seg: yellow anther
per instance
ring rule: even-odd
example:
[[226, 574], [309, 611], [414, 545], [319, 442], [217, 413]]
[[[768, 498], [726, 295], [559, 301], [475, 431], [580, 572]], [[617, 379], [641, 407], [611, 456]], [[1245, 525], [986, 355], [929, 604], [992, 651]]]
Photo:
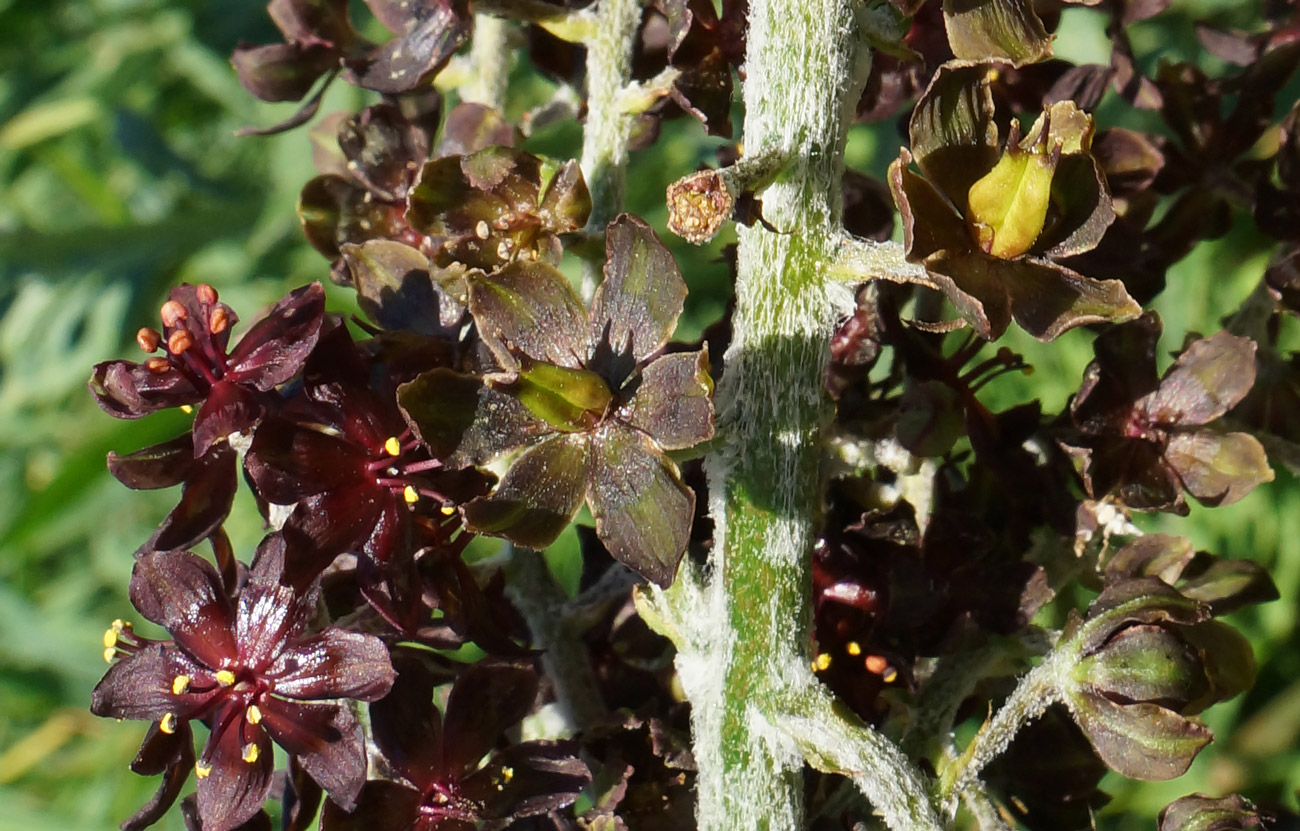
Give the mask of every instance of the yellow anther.
[[116, 655], [116, 648], [108, 648], [103, 651], [103, 656], [105, 663], [111, 664], [113, 660]]
[[125, 621], [121, 619], [114, 619], [111, 625], [111, 628], [119, 632], [125, 631], [129, 632], [133, 630], [133, 626], [129, 621]]
[[195, 765], [195, 772], [198, 779], [203, 779], [209, 776], [212, 771], [212, 766], [201, 761], [197, 761]]
[[401, 445], [397, 437], [389, 437], [384, 444], [384, 448], [385, 452], [394, 457], [400, 455], [401, 449]]
[[179, 408], [182, 412], [187, 415], [192, 414], [194, 410], [193, 406], [188, 404], [183, 404]]
[[814, 669], [817, 671], [824, 671], [828, 669], [832, 662], [832, 656], [828, 653], [822, 653], [817, 655], [813, 663]]
[[187, 675], [182, 674], [176, 676], [173, 680], [171, 689], [174, 695], [181, 695], [188, 691], [192, 679]]
[[403, 499], [409, 504], [413, 504], [417, 502], [419, 498], [419, 495], [413, 486], [407, 485], [403, 492]]
[[104, 648], [111, 649], [116, 646], [118, 639], [118, 629], [110, 628], [104, 632], [102, 640]]
[[214, 675], [219, 685], [226, 687], [233, 685], [235, 683], [236, 677], [232, 671], [225, 669], [219, 671]]
[[847, 643], [846, 648], [847, 653], [851, 656], [859, 656], [862, 651], [860, 644], [854, 640]]
[[898, 673], [894, 668], [890, 667], [882, 676], [882, 680], [887, 684], [891, 683], [896, 680]]
[[503, 781], [508, 783], [513, 779], [514, 773], [513, 768], [505, 765], [501, 770]]
[[450, 504], [441, 506], [440, 511], [443, 515], [450, 516], [456, 514], [456, 507]]
[[256, 762], [260, 755], [260, 751], [255, 743], [249, 743], [243, 747], [242, 754], [242, 758], [244, 762], [251, 764]]
[[246, 714], [246, 718], [249, 723], [255, 725], [259, 724], [262, 721], [263, 715], [260, 709], [257, 705], [250, 705], [247, 709]]
[[176, 728], [176, 720], [174, 714], [170, 713], [166, 713], [161, 719], [159, 723], [159, 728], [162, 733], [170, 735], [174, 733]]

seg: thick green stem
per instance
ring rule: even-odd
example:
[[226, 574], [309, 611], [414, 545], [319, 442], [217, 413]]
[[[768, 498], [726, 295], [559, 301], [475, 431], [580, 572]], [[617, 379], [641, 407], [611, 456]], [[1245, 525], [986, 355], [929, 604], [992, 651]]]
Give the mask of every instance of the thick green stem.
[[[762, 194], [765, 219], [775, 228], [740, 228], [734, 330], [716, 400], [725, 445], [706, 460], [716, 532], [711, 582], [701, 596], [705, 606], [689, 624], [697, 634], [678, 660], [682, 680], [693, 705], [700, 829], [795, 831], [803, 826], [802, 773], [806, 748], [789, 733], [790, 721], [808, 718], [787, 702], [822, 700], [809, 670], [811, 555], [820, 508], [819, 472], [824, 430], [833, 412], [823, 381], [833, 323], [853, 303], [849, 290], [824, 278], [840, 235], [842, 156], [849, 110], [856, 101], [870, 56], [859, 44], [852, 4], [843, 0], [752, 0], [749, 17], [744, 137], [748, 156], [777, 155], [789, 161]], [[877, 782], [879, 771], [864, 763], [888, 743], [865, 728], [820, 712], [804, 727], [841, 738], [854, 737], [835, 758], [864, 764], [860, 785]], [[908, 807], [887, 809], [898, 827], [938, 828], [923, 797], [909, 789]], [[906, 762], [895, 750], [881, 768], [893, 779]], [[868, 798], [882, 796], [873, 785]]]
[[508, 42], [512, 24], [501, 18], [479, 12], [474, 15], [474, 34], [469, 55], [471, 77], [460, 89], [462, 100], [479, 103], [499, 111], [504, 111], [507, 89], [513, 54]]
[[594, 27], [587, 41], [587, 114], [581, 158], [581, 165], [592, 199], [592, 209], [587, 230], [598, 235], [623, 207], [627, 156], [632, 120], [624, 111], [621, 99], [630, 81], [633, 43], [641, 17], [642, 0], [601, 0], [595, 12]]

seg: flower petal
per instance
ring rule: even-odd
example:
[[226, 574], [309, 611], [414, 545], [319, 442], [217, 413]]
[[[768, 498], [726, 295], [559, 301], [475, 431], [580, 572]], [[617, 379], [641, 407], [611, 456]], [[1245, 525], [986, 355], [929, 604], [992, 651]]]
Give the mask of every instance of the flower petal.
[[[644, 221], [630, 214], [622, 214], [607, 229], [605, 278], [592, 299], [590, 341], [596, 351], [591, 368], [617, 383], [633, 365], [642, 361], [663, 347], [672, 335], [683, 309], [687, 290], [672, 254]], [[620, 373], [601, 362], [601, 352], [606, 349], [606, 361], [613, 362], [630, 355], [631, 363]]]
[[1170, 439], [1163, 456], [1177, 473], [1187, 491], [1204, 504], [1212, 506], [1230, 505], [1245, 497], [1260, 484], [1271, 481], [1274, 477], [1263, 448], [1257, 439], [1245, 433], [1217, 434], [1207, 430], [1175, 433]]
[[660, 586], [668, 586], [672, 581], [679, 561], [689, 540], [696, 495], [682, 481], [676, 467], [644, 433], [623, 427], [611, 425], [602, 428], [592, 438], [591, 462], [588, 469], [586, 497], [596, 522], [597, 535], [615, 558]]
[[194, 462], [192, 436], [187, 433], [167, 441], [124, 455], [110, 451], [108, 455], [108, 467], [111, 474], [127, 487], [135, 490], [164, 488], [180, 484], [188, 478]]
[[460, 675], [452, 689], [445, 710], [442, 763], [443, 775], [450, 780], [459, 779], [474, 768], [506, 729], [521, 721], [533, 708], [538, 688], [537, 676], [530, 668], [509, 664], [495, 664], [480, 662], [469, 667]]
[[472, 279], [469, 284], [468, 305], [484, 341], [504, 368], [513, 370], [518, 352], [539, 361], [574, 369], [581, 368], [588, 351], [587, 320], [581, 302], [566, 277], [554, 267], [538, 262], [515, 262], [489, 276]]
[[286, 548], [284, 538], [278, 532], [265, 538], [259, 548], [246, 582], [240, 594], [236, 625], [239, 661], [242, 666], [261, 672], [266, 670], [303, 631], [315, 611], [317, 593], [314, 587], [301, 595], [283, 582]]
[[178, 696], [173, 693], [173, 680], [191, 665], [176, 650], [155, 643], [114, 663], [92, 691], [90, 709], [95, 715], [120, 719], [157, 720], [168, 714], [183, 719], [196, 708], [195, 696]]
[[540, 549], [552, 543], [569, 523], [581, 505], [588, 464], [588, 440], [586, 434], [569, 434], [554, 437], [526, 450], [515, 460], [494, 492], [490, 496], [477, 498], [462, 507], [462, 515], [468, 530], [504, 537], [520, 545]]
[[1147, 703], [1118, 704], [1098, 694], [1084, 692], [1071, 698], [1070, 707], [1078, 723], [1102, 760], [1113, 770], [1130, 778], [1146, 781], [1163, 781], [1182, 775], [1202, 748], [1212, 740], [1212, 733], [1208, 728], [1155, 704]]
[[111, 416], [124, 419], [137, 419], [161, 409], [193, 404], [201, 400], [203, 396], [189, 379], [170, 366], [163, 373], [153, 373], [141, 364], [120, 360], [100, 363], [94, 367], [88, 386], [98, 405]]
[[922, 174], [953, 204], [964, 205], [971, 185], [993, 168], [999, 155], [999, 138], [987, 65], [952, 61], [941, 66], [918, 102], [909, 123], [911, 151]]
[[978, 2], [962, 2], [958, 0], [943, 0], [944, 23], [953, 54], [960, 59], [976, 61], [995, 59], [1011, 60], [1016, 66], [1048, 59], [1052, 54], [1052, 37], [1048, 35], [1030, 0], [982, 0]]
[[662, 448], [668, 450], [686, 449], [714, 436], [713, 382], [709, 374], [708, 348], [697, 352], [669, 354], [654, 360], [641, 371], [638, 385], [630, 401], [619, 413], [619, 417], [651, 437]]
[[325, 295], [321, 283], [313, 283], [291, 292], [278, 303], [242, 337], [229, 356], [226, 380], [268, 391], [292, 378], [302, 366], [318, 338], [325, 311]]
[[218, 669], [235, 656], [234, 613], [220, 577], [213, 566], [192, 552], [146, 552], [136, 560], [129, 588], [130, 600], [145, 618], [166, 628], [174, 637], [178, 645], [208, 668]]
[[[251, 819], [261, 810], [269, 795], [274, 775], [274, 752], [266, 732], [259, 728], [243, 729], [246, 723], [237, 717], [227, 728], [209, 738], [209, 746], [205, 748], [199, 763], [207, 766], [208, 772], [197, 779], [197, 807], [204, 831], [230, 831]], [[249, 752], [249, 744], [255, 748], [255, 755]]]
[[372, 701], [384, 696], [392, 685], [395, 675], [386, 646], [376, 636], [345, 631], [336, 627], [330, 627], [314, 636], [296, 643], [277, 657], [265, 673], [275, 679], [275, 693], [288, 698], [303, 699], [351, 698]]
[[1253, 340], [1222, 331], [1210, 337], [1198, 340], [1186, 349], [1165, 374], [1155, 392], [1143, 399], [1141, 406], [1153, 421], [1162, 424], [1186, 426], [1203, 425], [1220, 417], [1239, 403], [1254, 385], [1256, 374], [1256, 345]]
[[142, 548], [147, 551], [177, 550], [190, 548], [212, 535], [225, 521], [229, 515], [238, 486], [237, 454], [229, 445], [223, 444], [212, 449], [201, 458], [193, 460], [182, 488], [181, 499]]
[[575, 802], [583, 789], [591, 782], [591, 771], [578, 757], [576, 742], [554, 743], [540, 740], [513, 745], [494, 755], [487, 765], [461, 782], [461, 794], [483, 805], [483, 818], [490, 820], [514, 820], [556, 811]]
[[[374, 831], [381, 828], [390, 831], [432, 831], [432, 822], [422, 819], [420, 814], [421, 796], [417, 791], [395, 782], [383, 781], [367, 781], [360, 792], [354, 810], [346, 811], [332, 802], [327, 802], [322, 813], [321, 826], [322, 831]], [[440, 823], [437, 828], [449, 827], [451, 823]]]
[[121, 831], [141, 831], [157, 822], [173, 805], [192, 772], [195, 759], [192, 730], [188, 721], [179, 723], [173, 733], [163, 733], [157, 723], [152, 725], [136, 757], [130, 765], [133, 772], [147, 776], [162, 774], [163, 778], [153, 797], [134, 814], [120, 825]]
[[328, 792], [331, 800], [347, 810], [352, 807], [365, 780], [367, 763], [361, 726], [350, 708], [333, 703], [311, 703], [268, 697], [263, 699], [262, 725], [285, 750], [294, 755], [307, 773]]
[[443, 367], [425, 373], [398, 388], [398, 403], [409, 424], [434, 457], [443, 459], [451, 468], [482, 464], [554, 432], [553, 428], [527, 410], [523, 404], [475, 376], [465, 375]]
[[363, 475], [369, 456], [365, 449], [333, 432], [326, 432], [311, 425], [299, 424], [279, 416], [269, 416], [258, 426], [244, 463], [245, 470], [258, 494], [269, 502], [286, 505], [293, 504], [308, 496], [336, 488]]

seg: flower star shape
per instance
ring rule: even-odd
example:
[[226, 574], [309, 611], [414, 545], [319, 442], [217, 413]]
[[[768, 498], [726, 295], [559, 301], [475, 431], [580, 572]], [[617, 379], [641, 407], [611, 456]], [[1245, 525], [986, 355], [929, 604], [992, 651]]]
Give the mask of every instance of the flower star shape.
[[430, 452], [451, 466], [482, 465], [521, 449], [494, 492], [460, 507], [467, 527], [473, 531], [502, 536], [527, 547], [542, 548], [552, 543], [586, 501], [595, 520], [598, 536], [616, 558], [654, 582], [668, 585], [688, 542], [695, 497], [665, 452], [690, 447], [714, 435], [712, 387], [706, 350], [653, 356], [666, 344], [683, 309], [686, 287], [669, 252], [643, 221], [624, 214], [608, 227], [605, 278], [587, 312], [565, 276], [544, 262], [516, 262], [490, 275], [470, 275], [467, 291], [468, 306], [482, 339], [502, 368], [479, 378], [437, 368], [400, 387], [399, 402]]
[[321, 831], [367, 831], [371, 829], [402, 829], [406, 831], [466, 831], [502, 828], [522, 818], [541, 815], [571, 805], [591, 780], [591, 772], [578, 757], [574, 742], [527, 741], [496, 750], [501, 734], [532, 712], [537, 692], [537, 678], [530, 667], [484, 662], [465, 668], [453, 686], [443, 715], [433, 705], [435, 681], [432, 672], [413, 656], [400, 650], [393, 656], [400, 673], [389, 695], [369, 706], [373, 737], [391, 779], [366, 782], [355, 810], [349, 813], [332, 804], [324, 808]]
[[284, 542], [278, 534], [264, 540], [235, 602], [229, 598], [214, 567], [191, 552], [149, 552], [137, 559], [130, 586], [131, 601], [145, 618], [168, 629], [173, 640], [157, 641], [135, 635], [130, 629], [115, 625], [106, 636], [106, 658], [116, 661], [92, 693], [92, 711], [99, 716], [154, 720], [162, 733], [171, 733], [191, 721], [202, 721], [211, 733], [195, 764], [198, 809], [204, 831], [230, 831], [258, 813], [272, 787], [274, 739], [340, 804], [352, 806], [366, 774], [366, 757], [361, 727], [351, 709], [338, 699], [376, 700], [386, 694], [396, 677], [385, 645], [376, 637], [331, 627], [311, 635], [305, 632], [317, 606], [318, 588], [299, 594], [279, 582], [284, 564]]

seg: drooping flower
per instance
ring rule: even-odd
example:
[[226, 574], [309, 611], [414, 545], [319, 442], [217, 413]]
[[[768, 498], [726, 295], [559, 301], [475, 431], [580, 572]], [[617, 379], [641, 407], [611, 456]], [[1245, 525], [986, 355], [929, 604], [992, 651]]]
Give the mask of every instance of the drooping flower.
[[205, 831], [228, 831], [252, 817], [261, 807], [271, 789], [273, 768], [272, 740], [281, 745], [339, 804], [352, 805], [365, 777], [366, 763], [361, 727], [344, 699], [374, 700], [386, 694], [395, 676], [385, 646], [376, 637], [331, 627], [309, 635], [306, 628], [316, 612], [317, 588], [300, 593], [280, 582], [284, 566], [284, 541], [278, 534], [264, 540], [237, 598], [231, 599], [214, 567], [190, 552], [151, 552], [138, 557], [130, 586], [131, 600], [143, 617], [168, 629], [173, 640], [159, 641], [137, 636], [128, 625], [116, 624], [106, 633], [107, 659], [115, 661], [92, 694], [92, 711], [100, 716], [155, 720], [161, 733], [173, 733], [192, 720], [207, 724], [211, 733], [193, 768], [198, 778], [197, 806]]
[[450, 466], [481, 465], [522, 448], [494, 492], [461, 507], [468, 529], [501, 536], [536, 549], [551, 544], [585, 502], [592, 510], [598, 535], [615, 557], [655, 582], [669, 584], [689, 538], [695, 498], [664, 451], [688, 448], [713, 436], [712, 388], [706, 350], [654, 356], [666, 344], [682, 310], [687, 289], [669, 252], [642, 221], [625, 214], [608, 227], [605, 279], [587, 312], [565, 276], [543, 262], [516, 262], [491, 275], [468, 278], [468, 304], [482, 338], [502, 369], [479, 378], [438, 368], [399, 388], [399, 401], [423, 442]]

